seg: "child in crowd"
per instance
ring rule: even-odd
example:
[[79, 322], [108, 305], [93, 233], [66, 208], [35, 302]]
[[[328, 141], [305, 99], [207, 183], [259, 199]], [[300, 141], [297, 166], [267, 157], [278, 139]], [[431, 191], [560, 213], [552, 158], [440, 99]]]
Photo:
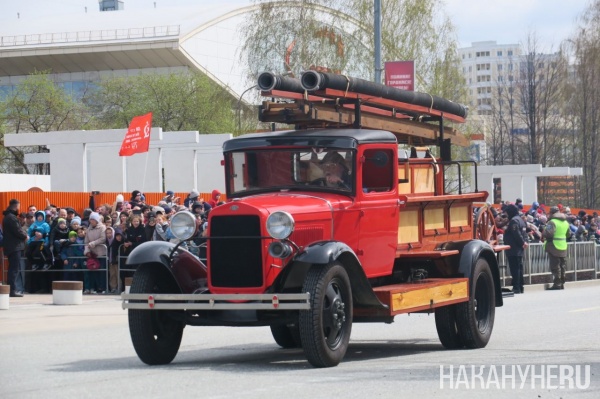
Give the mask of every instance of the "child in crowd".
[[80, 276], [70, 270], [82, 270], [81, 266], [82, 266], [84, 259], [83, 253], [84, 247], [84, 239], [78, 237], [78, 233], [74, 231], [70, 231], [68, 235], [68, 243], [62, 247], [60, 255], [63, 262], [64, 276], [63, 278], [67, 281], [76, 281], [80, 280]]
[[54, 255], [58, 258], [60, 256], [62, 248], [68, 241], [69, 229], [68, 229], [66, 220], [63, 218], [58, 218], [57, 224], [50, 233], [50, 237], [49, 241]]
[[34, 271], [41, 267], [43, 267], [45, 271], [52, 266], [52, 257], [48, 247], [48, 238], [50, 230], [50, 226], [45, 220], [46, 216], [43, 211], [37, 211], [35, 214], [35, 221], [28, 229], [28, 234], [29, 238], [27, 243], [26, 256], [30, 262], [33, 270]]
[[74, 216], [69, 225], [70, 232], [71, 231], [73, 231], [77, 233], [77, 232], [81, 226], [81, 218], [77, 216]]

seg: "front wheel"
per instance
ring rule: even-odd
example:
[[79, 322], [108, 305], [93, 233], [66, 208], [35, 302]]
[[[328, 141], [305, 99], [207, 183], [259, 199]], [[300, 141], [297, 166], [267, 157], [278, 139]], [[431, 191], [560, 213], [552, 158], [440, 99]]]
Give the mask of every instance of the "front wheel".
[[456, 305], [456, 314], [458, 331], [462, 342], [468, 349], [482, 348], [486, 346], [490, 338], [493, 329], [495, 314], [495, 290], [493, 276], [488, 262], [485, 259], [481, 258], [476, 262], [470, 283], [470, 293], [468, 301]]
[[310, 292], [310, 310], [300, 311], [299, 323], [301, 343], [309, 363], [316, 367], [330, 367], [338, 365], [345, 355], [348, 347], [352, 325], [352, 315], [353, 311], [352, 296], [349, 279], [346, 271], [339, 262], [333, 262], [325, 266], [313, 265], [308, 272], [303, 287], [303, 292]]
[[[185, 324], [173, 318], [174, 311], [164, 310], [144, 310], [130, 309], [128, 313], [130, 334], [134, 348], [140, 360], [149, 365], [160, 365], [170, 363], [175, 357], [179, 349]], [[160, 273], [160, 269], [149, 267], [141, 267], [136, 271], [129, 293], [171, 293], [176, 292], [173, 283], [169, 284], [170, 280], [166, 273]]]
[[276, 343], [281, 347], [285, 349], [293, 348], [297, 348], [301, 347], [300, 335], [298, 323], [291, 325], [273, 325], [270, 327], [272, 335]]
[[435, 322], [439, 340], [446, 349], [458, 349], [464, 346], [462, 343], [457, 326], [456, 305], [450, 305], [448, 306], [440, 307], [435, 309]]

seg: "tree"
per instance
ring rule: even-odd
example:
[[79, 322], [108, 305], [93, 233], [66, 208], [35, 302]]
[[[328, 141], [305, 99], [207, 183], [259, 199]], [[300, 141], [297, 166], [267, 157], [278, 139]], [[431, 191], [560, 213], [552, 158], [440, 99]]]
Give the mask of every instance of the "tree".
[[597, 193], [600, 188], [600, 157], [597, 150], [600, 144], [600, 5], [600, 0], [595, 0], [585, 11], [576, 35], [570, 42], [572, 46], [575, 59], [575, 77], [570, 99], [570, 112], [573, 130], [578, 132], [577, 137], [574, 141], [573, 147], [576, 151], [573, 156], [583, 168], [584, 172], [581, 182], [581, 206], [598, 208], [600, 204], [600, 199]]
[[[24, 133], [46, 132], [56, 130], [62, 130], [81, 129], [87, 122], [89, 118], [84, 106], [71, 98], [57, 85], [53, 82], [48, 72], [34, 72], [17, 85], [12, 95], [8, 96], [2, 110], [4, 128], [5, 132]], [[33, 166], [24, 163], [24, 154], [30, 152], [48, 152], [47, 148], [40, 146], [32, 148], [20, 148], [6, 147], [2, 146], [5, 151], [11, 155], [12, 163], [21, 167], [27, 173], [47, 173], [48, 164], [38, 164]]]
[[106, 79], [101, 82], [94, 101], [94, 107], [104, 128], [125, 128], [134, 116], [153, 111], [153, 125], [162, 127], [164, 131], [197, 130], [202, 133], [217, 133], [234, 132], [235, 128], [234, 107], [235, 99], [225, 90], [200, 73], [174, 73], [165, 75], [153, 74], [146, 74], [130, 77], [118, 77]]
[[535, 35], [529, 35], [526, 50], [526, 55], [519, 61], [518, 92], [518, 98], [520, 106], [520, 118], [527, 130], [528, 137], [526, 162], [548, 166], [565, 165], [566, 160], [561, 154], [559, 148], [561, 136], [565, 129], [564, 121], [562, 117], [565, 103], [565, 93], [567, 78], [567, 61], [562, 51], [552, 54], [540, 54]]
[[[248, 66], [248, 80], [253, 83], [261, 71], [287, 72], [296, 75], [312, 67], [321, 67], [372, 81], [374, 74], [373, 0], [300, 0], [296, 1], [259, 1], [255, 12], [248, 17], [242, 30], [244, 38], [242, 58]], [[414, 60], [417, 71], [416, 89], [459, 101], [465, 100], [465, 90], [459, 70], [460, 63], [456, 51], [456, 42], [453, 26], [443, 12], [442, 2], [438, 0], [382, 0], [382, 59], [390, 61], [397, 60]]]

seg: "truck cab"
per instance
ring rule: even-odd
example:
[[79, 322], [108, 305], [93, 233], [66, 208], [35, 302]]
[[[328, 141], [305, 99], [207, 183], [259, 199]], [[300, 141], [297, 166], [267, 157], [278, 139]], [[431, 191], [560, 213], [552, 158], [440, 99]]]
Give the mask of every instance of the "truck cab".
[[[126, 263], [137, 266], [130, 294], [123, 294], [123, 307], [129, 310], [131, 338], [139, 358], [149, 364], [168, 364], [176, 356], [185, 325], [269, 326], [275, 342], [283, 347], [301, 347], [310, 363], [316, 367], [335, 367], [345, 356], [354, 322], [393, 322], [395, 315], [418, 312], [435, 313], [435, 324], [442, 346], [449, 348], [481, 348], [487, 345], [493, 328], [495, 307], [503, 305], [496, 253], [505, 248], [496, 244], [485, 208], [474, 214], [474, 203], [484, 201], [488, 194], [462, 182], [464, 165], [476, 170], [473, 162], [458, 162], [434, 156], [429, 147], [398, 146], [403, 135], [382, 129], [367, 118], [371, 107], [355, 102], [352, 114], [372, 127], [354, 125], [249, 134], [225, 142], [223, 149], [227, 202], [210, 212], [206, 241], [206, 259], [198, 259], [183, 247], [198, 229], [193, 215], [181, 211], [172, 218], [171, 228], [181, 243], [146, 242], [134, 250]], [[315, 102], [306, 96], [297, 100], [293, 92], [275, 93], [294, 101], [262, 104], [262, 119], [294, 118], [306, 124], [308, 115], [317, 115], [312, 107], [322, 107], [326, 101]], [[323, 110], [315, 120], [322, 126], [326, 114]], [[335, 112], [345, 115], [339, 101]], [[458, 184], [451, 192], [449, 181]], [[356, 112], [366, 109], [366, 116]]]

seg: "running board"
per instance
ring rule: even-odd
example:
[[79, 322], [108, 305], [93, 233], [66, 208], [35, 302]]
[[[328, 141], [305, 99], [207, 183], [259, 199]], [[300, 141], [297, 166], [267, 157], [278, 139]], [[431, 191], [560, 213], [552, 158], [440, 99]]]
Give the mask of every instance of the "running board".
[[432, 310], [438, 307], [469, 301], [469, 278], [430, 278], [409, 283], [397, 284], [385, 286], [377, 287], [373, 289], [374, 293], [382, 303], [388, 306], [387, 310], [376, 310], [365, 308], [358, 308], [354, 311], [355, 316], [368, 318], [369, 317], [394, 316], [398, 314]]

